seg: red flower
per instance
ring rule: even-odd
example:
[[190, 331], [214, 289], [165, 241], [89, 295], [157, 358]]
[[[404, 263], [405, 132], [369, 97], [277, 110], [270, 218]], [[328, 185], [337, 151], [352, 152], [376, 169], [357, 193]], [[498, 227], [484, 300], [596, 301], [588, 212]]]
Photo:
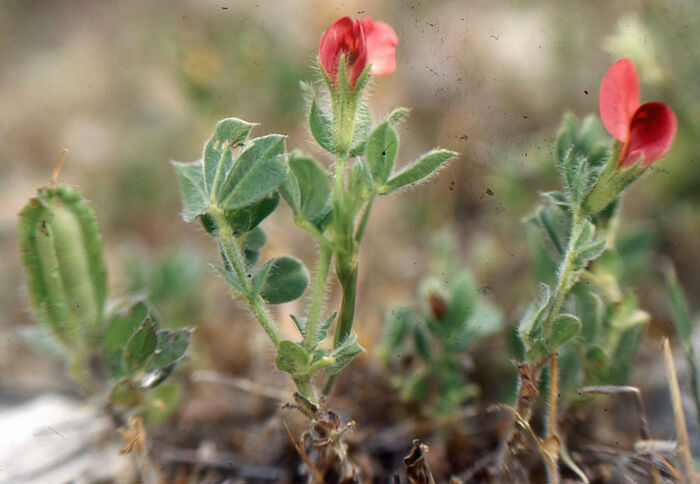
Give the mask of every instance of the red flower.
[[649, 102], [639, 106], [639, 80], [633, 63], [627, 57], [619, 60], [610, 67], [602, 82], [599, 95], [599, 108], [602, 122], [609, 133], [622, 143], [619, 159], [619, 167], [624, 168], [634, 165], [641, 156], [642, 160], [641, 166], [645, 167], [664, 156], [671, 147], [677, 128], [677, 121], [674, 113], [668, 105], [658, 102]]
[[370, 73], [374, 75], [387, 76], [396, 69], [395, 48], [398, 42], [398, 37], [394, 31], [387, 23], [377, 22], [370, 18], [366, 18], [355, 21], [348, 17], [342, 17], [335, 21], [323, 35], [320, 40], [319, 54], [323, 68], [330, 79], [335, 82], [337, 78], [339, 58], [344, 53], [349, 71], [350, 85], [353, 89], [357, 79], [367, 65], [371, 64]]

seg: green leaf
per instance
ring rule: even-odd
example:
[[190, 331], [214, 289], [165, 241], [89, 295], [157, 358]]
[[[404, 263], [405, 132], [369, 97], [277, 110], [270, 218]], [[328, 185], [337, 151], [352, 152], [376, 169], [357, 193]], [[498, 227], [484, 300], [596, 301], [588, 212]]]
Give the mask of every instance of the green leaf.
[[381, 186], [386, 183], [392, 171], [398, 150], [399, 139], [396, 132], [387, 120], [377, 126], [369, 136], [367, 143], [365, 155], [368, 163], [371, 176], [377, 186]]
[[607, 181], [601, 182], [601, 180], [610, 180], [617, 168], [615, 160], [611, 160], [611, 155], [607, 147], [607, 140], [600, 122], [593, 116], [587, 117], [580, 126], [574, 115], [566, 114], [555, 145], [555, 151], [559, 170], [574, 207], [579, 208], [585, 206], [591, 215], [591, 192], [595, 191], [594, 202], [596, 212], [610, 203], [617, 195], [606, 188], [601, 191], [601, 187], [609, 185]]
[[215, 268], [233, 288], [237, 291], [241, 293], [245, 293], [245, 292], [238, 279], [237, 275], [231, 269], [225, 268], [215, 267]]
[[[228, 223], [234, 232], [234, 235], [239, 236], [255, 228], [276, 209], [279, 202], [279, 193], [276, 191], [265, 196], [261, 199], [248, 206], [238, 209], [224, 211], [224, 215]], [[214, 219], [207, 213], [200, 215], [201, 222], [207, 232], [215, 236], [218, 228]]]
[[577, 207], [581, 205], [583, 198], [587, 191], [589, 176], [586, 163], [586, 158], [578, 154], [573, 145], [569, 150], [561, 165], [562, 175], [564, 180], [564, 184], [571, 197], [572, 203]]
[[243, 208], [229, 211], [225, 211], [225, 216], [234, 231], [234, 235], [240, 235], [251, 230], [256, 227], [275, 210], [279, 202], [279, 193], [275, 191], [265, 196], [261, 199], [253, 204]]
[[356, 120], [349, 155], [351, 157], [360, 156], [365, 153], [367, 140], [372, 128], [373, 119], [367, 103], [363, 100], [360, 100], [356, 113]]
[[522, 341], [527, 347], [534, 342], [537, 331], [541, 329], [541, 325], [547, 313], [547, 309], [549, 305], [551, 295], [549, 286], [545, 284], [540, 284], [540, 296], [537, 302], [532, 304], [525, 313], [519, 323], [518, 330]]
[[263, 288], [266, 282], [268, 275], [273, 264], [273, 260], [269, 260], [258, 268], [253, 275], [252, 282], [252, 288], [254, 294], [259, 294]]
[[587, 154], [589, 166], [595, 169], [602, 168], [602, 164], [607, 162], [607, 150], [608, 138], [601, 121], [596, 115], [589, 115], [582, 121], [577, 140], [577, 146], [582, 152]]
[[243, 254], [245, 263], [247, 267], [253, 267], [258, 261], [261, 248], [263, 247], [267, 240], [267, 237], [265, 233], [260, 227], [257, 227], [247, 233], [241, 238], [240, 247]]
[[300, 344], [287, 340], [282, 340], [278, 346], [275, 361], [276, 368], [286, 372], [293, 376], [303, 374], [306, 372], [311, 359], [304, 348]]
[[415, 318], [412, 307], [399, 307], [389, 311], [385, 319], [385, 328], [382, 345], [389, 354], [394, 354], [400, 349], [406, 336], [414, 325]]
[[331, 179], [325, 169], [315, 159], [294, 152], [289, 159], [289, 166], [295, 177], [299, 191], [298, 213], [304, 218], [320, 228], [321, 223], [328, 218], [331, 207]]
[[326, 374], [329, 375], [334, 375], [338, 373], [349, 364], [352, 359], [358, 354], [365, 350], [356, 342], [357, 336], [356, 334], [350, 334], [335, 348], [330, 352], [329, 356], [333, 358], [335, 362], [325, 368]]
[[456, 156], [455, 152], [444, 150], [434, 150], [424, 155], [411, 165], [402, 170], [381, 187], [379, 191], [380, 194], [387, 194], [392, 192], [399, 188], [419, 181], [425, 178], [431, 174], [441, 165], [448, 160]]
[[622, 301], [615, 306], [610, 316], [609, 323], [612, 329], [620, 333], [631, 329], [638, 326], [644, 325], [649, 322], [650, 316], [647, 312], [639, 308], [638, 300], [633, 293], [629, 292], [623, 296]]
[[451, 282], [451, 292], [447, 305], [447, 310], [442, 322], [447, 331], [447, 337], [454, 340], [458, 333], [464, 329], [467, 321], [472, 315], [475, 309], [477, 298], [477, 293], [476, 286], [472, 277], [468, 271], [461, 271]]
[[567, 191], [576, 210], [583, 205], [584, 201], [598, 181], [603, 175], [605, 163], [609, 160], [610, 154], [607, 148], [607, 141], [600, 123], [594, 116], [587, 117], [580, 126], [574, 115], [566, 114], [555, 145], [555, 152], [560, 173]]
[[570, 206], [570, 202], [565, 193], [556, 191], [552, 191], [548, 192], [543, 192], [539, 194], [551, 204], [561, 209], [565, 210], [569, 210]]
[[301, 87], [310, 101], [310, 108], [308, 121], [310, 130], [315, 140], [322, 148], [331, 153], [334, 153], [333, 142], [333, 129], [331, 117], [321, 109], [316, 99], [315, 91], [311, 85], [302, 82]]
[[423, 373], [418, 373], [409, 377], [403, 386], [401, 395], [404, 400], [411, 401], [423, 401], [427, 398], [430, 391], [432, 375]]
[[358, 160], [350, 167], [347, 185], [348, 185], [347, 198], [351, 213], [356, 214], [365, 202], [371, 198], [374, 192], [374, 185], [370, 174], [365, 164]]
[[123, 356], [124, 350], [127, 344], [149, 315], [149, 309], [143, 301], [139, 301], [134, 304], [122, 309], [114, 314], [109, 318], [103, 339], [104, 351], [105, 365], [113, 380], [117, 380], [126, 376], [126, 370], [123, 364]]
[[606, 352], [600, 346], [594, 345], [588, 349], [586, 353], [585, 358], [588, 364], [593, 366], [602, 368], [605, 364], [607, 357]]
[[555, 144], [555, 151], [558, 163], [562, 165], [568, 154], [571, 151], [576, 139], [579, 128], [579, 124], [576, 116], [571, 113], [565, 113]]
[[560, 227], [556, 225], [551, 216], [551, 212], [543, 207], [540, 207], [537, 214], [533, 219], [534, 223], [541, 228], [547, 239], [555, 249], [560, 256], [564, 254], [564, 245]]
[[584, 228], [574, 244], [573, 260], [575, 269], [578, 270], [585, 268], [589, 262], [598, 258], [604, 252], [606, 243], [605, 239], [594, 240], [595, 234], [595, 226], [590, 222], [586, 222]]
[[174, 331], [166, 330], [161, 330], [157, 332], [157, 342], [155, 350], [145, 366], [146, 371], [158, 369], [171, 365], [180, 359], [186, 352], [192, 333], [192, 329], [183, 329]]
[[413, 332], [415, 347], [418, 354], [426, 361], [431, 361], [431, 350], [430, 337], [427, 329], [424, 324], [418, 323], [413, 326]]
[[622, 277], [624, 269], [624, 264], [621, 256], [615, 249], [605, 249], [595, 263], [594, 270], [596, 274], [605, 274], [618, 279]]
[[122, 365], [128, 375], [133, 375], [138, 371], [142, 369], [155, 350], [157, 343], [157, 336], [154, 323], [150, 316], [146, 318], [129, 340], [126, 345], [122, 357]]
[[206, 142], [203, 152], [203, 171], [204, 185], [208, 195], [221, 189], [225, 176], [233, 164], [233, 150], [244, 143], [247, 139], [251, 129], [254, 125], [236, 118], [229, 118], [218, 121], [211, 138]]
[[327, 320], [320, 325], [317, 329], [316, 337], [314, 342], [314, 346], [316, 346], [323, 342], [326, 338], [328, 334], [331, 325], [337, 315], [337, 312], [333, 312]]
[[395, 125], [401, 121], [409, 112], [409, 108], [399, 107], [392, 111], [388, 118], [388, 122], [393, 125]]
[[539, 362], [543, 360], [549, 356], [550, 352], [549, 348], [545, 345], [543, 341], [537, 339], [530, 347], [526, 353], [526, 359], [531, 362]]
[[299, 260], [288, 256], [273, 259], [267, 262], [270, 266], [265, 278], [265, 282], [260, 294], [265, 301], [270, 304], [278, 304], [291, 301], [300, 297], [305, 292], [309, 282], [309, 278], [307, 270]]
[[243, 207], [259, 200], [277, 188], [284, 180], [287, 174], [287, 168], [285, 164], [285, 155], [284, 136], [278, 135], [270, 135], [257, 138], [245, 146], [228, 173], [220, 189], [216, 194], [216, 201], [224, 210], [229, 210]]
[[686, 350], [692, 349], [692, 322], [689, 307], [682, 287], [678, 280], [675, 270], [670, 263], [665, 270], [668, 302], [670, 307], [673, 320], [673, 324], [680, 340]]
[[561, 314], [552, 323], [548, 340], [549, 345], [553, 352], [555, 351], [570, 339], [579, 333], [582, 327], [580, 320], [576, 316], [569, 314]]
[[624, 189], [638, 178], [645, 171], [640, 169], [641, 163], [641, 159], [631, 166], [623, 169], [619, 168], [617, 162], [617, 151], [615, 150], [611, 153], [606, 155], [607, 164], [602, 167], [594, 185], [587, 195], [583, 205], [589, 215], [593, 215], [603, 210], [616, 200], [619, 195]]
[[294, 315], [290, 313], [290, 318], [292, 319], [295, 324], [295, 325], [302, 336], [305, 336], [306, 330], [306, 320], [302, 318], [298, 318]]
[[36, 198], [31, 199], [19, 214], [17, 230], [21, 261], [25, 269], [31, 305], [37, 319], [47, 327], [58, 341], [76, 351], [88, 349], [98, 341], [103, 330], [104, 310], [106, 295], [106, 270], [102, 255], [102, 240], [94, 210], [83, 198], [81, 192], [76, 188], [63, 184], [39, 189]]
[[578, 268], [585, 268], [588, 263], [589, 262], [596, 259], [604, 252], [606, 243], [605, 239], [599, 239], [579, 249], [574, 256], [574, 265]]
[[202, 159], [191, 163], [172, 162], [178, 176], [183, 203], [182, 218], [189, 223], [199, 216], [205, 213], [209, 198], [206, 186], [204, 181], [203, 166]]
[[461, 351], [467, 347], [476, 338], [485, 336], [499, 331], [502, 327], [503, 319], [503, 315], [500, 309], [494, 305], [481, 300], [477, 305], [454, 346], [455, 350]]
[[584, 282], [580, 282], [573, 286], [571, 293], [575, 296], [574, 303], [575, 301], [574, 311], [584, 323], [582, 327], [581, 338], [585, 344], [590, 344], [594, 342], [602, 328], [605, 316], [606, 306], [601, 297], [591, 288], [590, 284]]
[[279, 191], [292, 210], [295, 215], [298, 215], [300, 211], [301, 201], [301, 195], [298, 181], [293, 171], [289, 170], [284, 181], [279, 187]]

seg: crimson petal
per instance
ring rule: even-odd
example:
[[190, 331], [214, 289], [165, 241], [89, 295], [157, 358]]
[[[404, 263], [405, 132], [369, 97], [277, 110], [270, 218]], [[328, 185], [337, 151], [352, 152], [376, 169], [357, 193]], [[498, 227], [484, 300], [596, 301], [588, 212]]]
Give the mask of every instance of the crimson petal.
[[337, 74], [339, 57], [342, 53], [351, 54], [355, 38], [355, 22], [348, 16], [342, 17], [335, 21], [321, 37], [319, 47], [319, 55], [323, 68], [331, 80], [335, 81]]
[[642, 168], [661, 158], [667, 153], [671, 146], [677, 130], [677, 119], [672, 109], [666, 104], [659, 102], [648, 102], [638, 108], [634, 113], [629, 126], [629, 137], [626, 154], [621, 164], [623, 168], [632, 165], [642, 156]]

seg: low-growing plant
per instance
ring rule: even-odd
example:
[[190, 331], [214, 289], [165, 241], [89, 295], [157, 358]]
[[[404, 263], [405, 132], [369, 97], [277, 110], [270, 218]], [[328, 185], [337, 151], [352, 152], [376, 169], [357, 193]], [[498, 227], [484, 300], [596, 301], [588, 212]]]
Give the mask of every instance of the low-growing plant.
[[393, 374], [392, 380], [399, 390], [403, 400], [416, 404], [427, 417], [434, 417], [452, 414], [469, 399], [479, 395], [480, 389], [469, 380], [469, 373], [474, 370], [468, 351], [476, 345], [480, 339], [501, 329], [503, 317], [501, 311], [482, 296], [470, 272], [455, 265], [456, 256], [452, 247], [439, 247], [440, 251], [435, 257], [438, 261], [436, 275], [425, 278], [418, 287], [418, 304], [400, 306], [387, 310], [384, 335], [379, 351], [383, 359]]
[[[77, 188], [64, 184], [53, 184], [39, 189], [36, 197], [31, 199], [19, 214], [18, 236], [21, 259], [25, 269], [31, 308], [40, 326], [26, 328], [23, 333], [26, 339], [42, 351], [62, 358], [67, 364], [69, 373], [87, 396], [95, 398], [104, 405], [117, 426], [140, 427], [142, 421], [133, 419], [148, 413], [156, 419], [163, 419], [155, 409], [174, 409], [172, 399], [180, 395], [173, 386], [162, 385], [185, 355], [191, 335], [190, 329], [169, 330], [162, 328], [154, 311], [142, 297], [138, 296], [107, 303], [108, 286], [102, 250], [102, 241], [95, 212]], [[140, 455], [140, 469], [145, 481], [154, 482], [150, 476], [157, 471]]]
[[[234, 298], [243, 300], [276, 347], [276, 367], [290, 375], [300, 395], [311, 404], [318, 403], [318, 394], [314, 386], [314, 375], [323, 370], [327, 377], [324, 393], [329, 391], [336, 376], [362, 350], [352, 329], [356, 306], [359, 251], [375, 198], [389, 194], [426, 178], [456, 153], [445, 150], [433, 150], [399, 171], [395, 169], [400, 140], [394, 127], [408, 112], [403, 108], [396, 109], [383, 121], [375, 123], [363, 93], [372, 75], [387, 76], [395, 70], [395, 47], [399, 39], [389, 25], [366, 18], [357, 21], [344, 17], [337, 20], [322, 37], [319, 45], [318, 70], [322, 82], [317, 86], [301, 83], [309, 106], [308, 127], [316, 142], [332, 158], [331, 170], [310, 155], [297, 150], [288, 153], [283, 135], [272, 134], [250, 139], [253, 124], [234, 117], [220, 121], [205, 146], [200, 160], [190, 163], [174, 163], [181, 183], [185, 221], [199, 221], [216, 240], [222, 257], [222, 264], [218, 270], [231, 287]], [[301, 261], [294, 257], [284, 256], [261, 261], [259, 256], [267, 238], [259, 224], [276, 209], [281, 198], [291, 207], [295, 224], [311, 235], [318, 247], [319, 254], [306, 313], [302, 315], [290, 315], [299, 333], [297, 338], [287, 339], [266, 307], [301, 298], [307, 291], [310, 276]], [[324, 303], [332, 261], [342, 293], [341, 305], [334, 311], [325, 310]], [[325, 345], [334, 324], [332, 347], [328, 350]]]
[[[539, 299], [526, 310], [519, 324], [519, 335], [525, 349], [524, 360], [517, 365], [519, 384], [516, 407], [512, 409], [519, 429], [528, 428], [543, 369], [548, 367], [549, 418], [546, 438], [536, 440], [538, 449], [546, 465], [550, 482], [559, 482], [558, 460], [561, 447], [557, 430], [558, 368], [559, 354], [574, 342], [582, 367], [594, 381], [614, 378], [615, 364], [629, 357], [636, 347], [637, 338], [629, 335], [649, 318], [639, 307], [633, 293], [621, 293], [617, 285], [620, 269], [619, 255], [614, 248], [614, 218], [618, 215], [621, 193], [644, 173], [651, 163], [661, 158], [670, 149], [677, 127], [675, 114], [667, 105], [657, 102], [639, 104], [639, 83], [635, 68], [630, 59], [621, 59], [612, 66], [604, 77], [599, 94], [599, 104], [602, 123], [607, 131], [617, 139], [612, 148], [597, 121], [590, 116], [580, 124], [573, 115], [566, 115], [554, 145], [554, 157], [565, 189], [560, 192], [550, 192], [543, 195], [546, 201], [533, 218], [559, 256], [554, 287], [542, 282]], [[522, 439], [521, 431], [513, 431], [508, 435], [500, 468], [505, 469], [516, 454]], [[602, 306], [600, 298], [607, 298]]]
[[[217, 123], [198, 161], [173, 163], [179, 181], [185, 222], [198, 222], [215, 241], [221, 258], [217, 271], [229, 285], [232, 297], [243, 302], [275, 346], [275, 368], [288, 374], [296, 387], [295, 406], [312, 421], [309, 429], [295, 446], [307, 467], [310, 482], [359, 482], [358, 473], [341, 438], [349, 427], [324, 402], [338, 374], [363, 350], [353, 330], [358, 293], [360, 249], [375, 199], [422, 182], [457, 154], [436, 148], [398, 170], [399, 137], [395, 127], [409, 111], [399, 107], [378, 123], [370, 112], [365, 91], [373, 76], [387, 76], [395, 70], [397, 35], [389, 25], [367, 18], [356, 20], [342, 16], [320, 38], [316, 83], [300, 85], [308, 106], [308, 130], [328, 159], [323, 163], [299, 150], [288, 151], [284, 135], [272, 134], [250, 137], [255, 124], [231, 116]], [[542, 194], [542, 202], [527, 219], [537, 231], [540, 293], [521, 317], [516, 332], [521, 345], [516, 404], [504, 407], [515, 417], [503, 440], [494, 474], [503, 481], [518, 465], [526, 440], [533, 444], [545, 464], [549, 482], [558, 483], [560, 458], [581, 475], [566, 450], [566, 439], [557, 430], [560, 379], [566, 379], [566, 389], [624, 382], [648, 317], [624, 276], [643, 244], [623, 245], [618, 234], [622, 193], [670, 149], [678, 126], [673, 111], [660, 101], [640, 105], [638, 76], [630, 59], [620, 59], [606, 73], [599, 94], [600, 121], [591, 115], [580, 121], [572, 114], [565, 115], [552, 152], [564, 189]], [[139, 294], [109, 303], [102, 242], [95, 213], [77, 188], [53, 182], [39, 190], [19, 214], [18, 237], [32, 309], [41, 326], [29, 328], [23, 334], [38, 347], [64, 358], [70, 374], [87, 394], [100, 400], [119, 426], [128, 450], [138, 449], [143, 481], [156, 482], [158, 473], [147, 463], [141, 414], [159, 421], [152, 413], [158, 399], [169, 409], [180, 392], [162, 384], [186, 355], [191, 329], [164, 329], [150, 304]], [[456, 264], [454, 252], [445, 250], [438, 256], [441, 268], [419, 284], [417, 304], [389, 310], [380, 354], [393, 372], [403, 399], [417, 404], [428, 419], [451, 415], [479, 392], [462, 364], [472, 344], [502, 328], [502, 312], [482, 296], [469, 271]], [[282, 199], [291, 209], [294, 224], [312, 238], [319, 250], [313, 279], [300, 259], [292, 256], [263, 257], [267, 236], [261, 224], [277, 209]], [[158, 297], [184, 295], [198, 270], [175, 276], [179, 264], [175, 257], [156, 265], [154, 270], [131, 273], [134, 287], [151, 287]], [[691, 368], [697, 408], [700, 404], [688, 306], [674, 274], [668, 270], [668, 287], [672, 313]], [[287, 337], [268, 307], [307, 297], [303, 313], [289, 316], [298, 333]], [[405, 460], [411, 482], [433, 482], [424, 455], [427, 447], [415, 441], [413, 451]], [[548, 393], [546, 435], [539, 436], [530, 424], [541, 389]], [[326, 298], [334, 272], [341, 296], [338, 308], [327, 307]], [[319, 374], [325, 373], [325, 384], [319, 389]], [[605, 130], [616, 139], [612, 146]]]
[[106, 271], [102, 253], [102, 241], [95, 213], [77, 188], [61, 184], [39, 188], [36, 198], [31, 199], [19, 215], [18, 234], [21, 257], [26, 271], [31, 307], [41, 326], [25, 330], [24, 335], [39, 346], [50, 347], [67, 362], [70, 374], [88, 395], [98, 395], [107, 390], [110, 404], [130, 411], [147, 403], [148, 391], [164, 382], [186, 353], [191, 334], [189, 329], [171, 331], [162, 328], [149, 304], [139, 296], [125, 299], [108, 304]]

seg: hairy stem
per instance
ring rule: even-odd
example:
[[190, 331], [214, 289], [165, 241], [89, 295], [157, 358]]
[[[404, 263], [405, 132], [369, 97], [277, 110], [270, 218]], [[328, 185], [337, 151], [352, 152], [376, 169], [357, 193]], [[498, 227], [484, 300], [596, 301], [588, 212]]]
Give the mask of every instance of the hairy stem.
[[342, 299], [335, 336], [334, 342], [336, 346], [350, 334], [354, 318], [357, 288], [357, 265], [355, 264], [350, 268], [345, 276], [341, 279], [342, 295]]
[[243, 291], [246, 302], [249, 308], [270, 338], [275, 347], [279, 346], [282, 337], [276, 325], [265, 308], [262, 299], [260, 295], [254, 293], [253, 288], [244, 264], [240, 250], [236, 243], [233, 231], [226, 219], [221, 209], [217, 207], [213, 207], [208, 211], [214, 218], [218, 226], [218, 238], [224, 253], [227, 259], [230, 263], [238, 279], [238, 281]]
[[[349, 269], [340, 267], [340, 262], [336, 262], [338, 267], [337, 271], [340, 280], [342, 292], [342, 299], [340, 311], [338, 317], [334, 341], [334, 346], [336, 346], [351, 333], [355, 311], [356, 296], [357, 288], [357, 265], [355, 264]], [[329, 394], [336, 379], [337, 374], [327, 377], [323, 390], [325, 395]]]
[[578, 213], [574, 212], [568, 244], [564, 257], [559, 267], [557, 280], [557, 284], [554, 291], [554, 301], [551, 307], [547, 318], [544, 324], [545, 333], [553, 321], [558, 316], [564, 301], [570, 290], [577, 281], [572, 279], [573, 262], [576, 242], [585, 226], [585, 219], [581, 219]]
[[324, 293], [329, 272], [332, 250], [326, 243], [320, 247], [319, 258], [314, 281], [305, 332], [304, 344], [307, 348], [311, 348], [315, 344], [318, 325], [323, 304]]
[[547, 435], [550, 436], [558, 437], [557, 430], [557, 412], [558, 390], [558, 355], [555, 353], [552, 357], [550, 364], [549, 391], [549, 407], [548, 422]]

